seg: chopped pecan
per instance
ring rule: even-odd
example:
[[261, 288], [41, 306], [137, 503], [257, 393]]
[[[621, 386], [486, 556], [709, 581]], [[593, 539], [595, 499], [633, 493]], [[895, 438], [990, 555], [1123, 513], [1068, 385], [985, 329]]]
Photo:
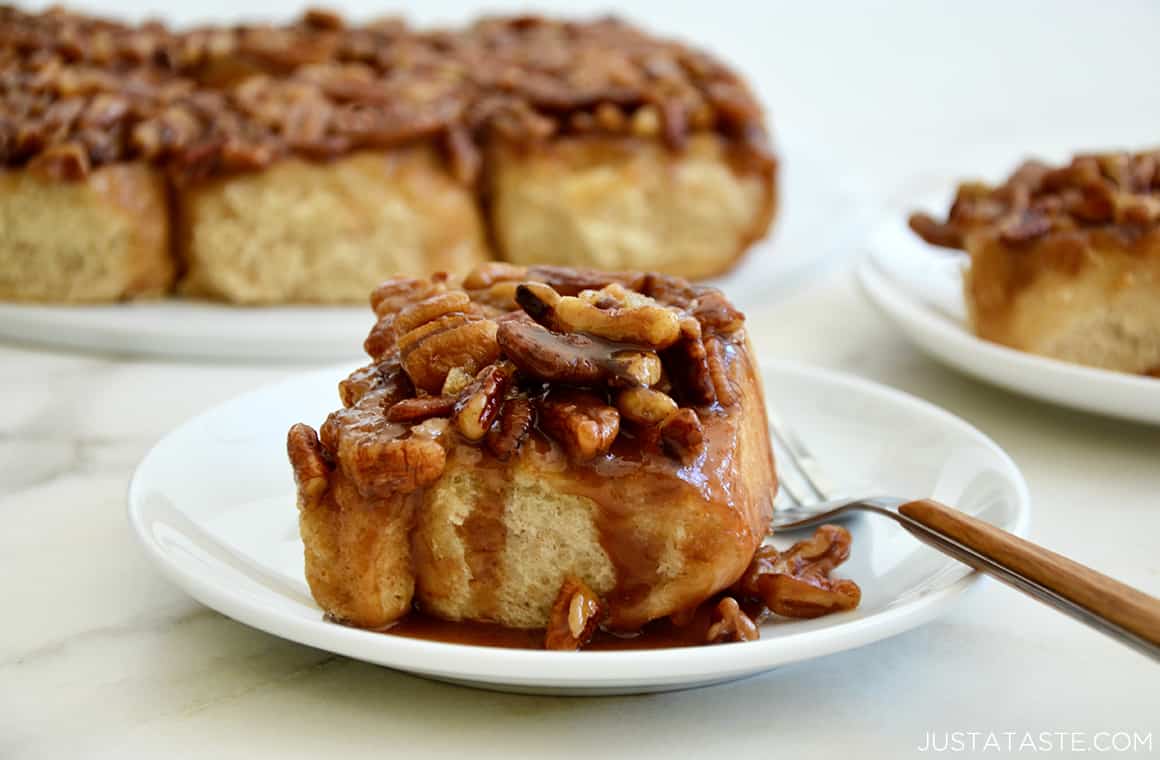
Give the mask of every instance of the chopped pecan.
[[573, 576], [569, 576], [564, 581], [550, 611], [548, 624], [545, 635], [545, 648], [549, 650], [566, 651], [575, 651], [587, 644], [596, 632], [604, 612], [603, 605], [597, 596], [584, 582]]
[[610, 370], [609, 384], [615, 387], [649, 387], [658, 383], [662, 376], [663, 369], [659, 356], [651, 350], [618, 350], [613, 353], [608, 363]]
[[706, 332], [715, 334], [726, 335], [732, 334], [744, 326], [745, 315], [733, 306], [720, 290], [712, 288], [699, 288], [699, 293], [691, 307], [692, 314], [698, 321]]
[[731, 597], [724, 597], [713, 610], [712, 622], [707, 632], [706, 638], [708, 643], [715, 643], [728, 641], [739, 642], [756, 640], [760, 638], [760, 633], [756, 624], [740, 607], [737, 601]]
[[581, 461], [589, 460], [609, 451], [619, 431], [619, 414], [616, 409], [608, 405], [598, 396], [589, 392], [570, 389], [554, 389], [539, 403], [539, 422], [545, 433], [561, 443], [573, 459]]
[[463, 280], [462, 287], [466, 290], [480, 290], [489, 288], [498, 283], [513, 281], [517, 282], [526, 279], [528, 270], [524, 267], [502, 262], [495, 261], [482, 264], [473, 269]]
[[825, 525], [819, 527], [811, 538], [796, 543], [783, 553], [768, 545], [759, 548], [750, 565], [737, 584], [738, 589], [745, 595], [762, 600], [770, 611], [783, 616], [797, 618], [811, 618], [856, 608], [860, 601], [861, 591], [855, 582], [844, 579], [830, 579], [829, 573], [849, 557], [851, 538], [849, 532], [839, 526]]
[[516, 302], [536, 321], [553, 331], [585, 333], [610, 340], [655, 348], [664, 348], [676, 341], [680, 333], [679, 316], [675, 310], [658, 304], [650, 298], [627, 290], [618, 283], [613, 283], [598, 291], [583, 291], [579, 297], [561, 296], [550, 286], [540, 283], [525, 283], [516, 288]]
[[598, 270], [546, 265], [528, 267], [524, 280], [546, 283], [562, 296], [576, 296], [587, 290], [599, 290], [613, 283], [619, 283], [629, 289], [637, 291], [645, 276], [639, 273], [623, 272], [607, 272]]
[[458, 397], [465, 388], [472, 383], [475, 378], [468, 372], [460, 367], [453, 367], [448, 373], [442, 388], [441, 395], [446, 396]]
[[[1051, 230], [1051, 222], [1047, 215], [1029, 209], [1021, 211], [1002, 222], [999, 228], [1000, 239], [1009, 244], [1021, 244], [1039, 237]], [[1109, 215], [1111, 210], [1109, 205]]]
[[1108, 225], [1129, 225], [1154, 223], [1160, 219], [1151, 216], [1143, 209], [1156, 202], [1155, 185], [1159, 154], [1153, 151], [1133, 154], [1076, 155], [1069, 164], [1052, 168], [1038, 162], [1028, 162], [1019, 167], [1004, 183], [994, 186], [973, 182], [961, 184], [945, 223], [923, 214], [911, 216], [911, 228], [930, 243], [954, 247], [964, 247], [968, 233], [977, 229], [994, 229], [1001, 241], [1010, 245], [1029, 244], [1049, 234], [1067, 234], [1078, 229]]
[[390, 405], [386, 412], [386, 419], [391, 422], [410, 423], [417, 423], [435, 417], [449, 417], [455, 409], [456, 401], [455, 397], [447, 396], [425, 396], [420, 397], [404, 399]]
[[316, 431], [308, 425], [298, 423], [290, 428], [287, 438], [287, 450], [293, 471], [298, 493], [298, 505], [302, 508], [315, 503], [327, 487], [331, 467], [326, 460]]
[[570, 333], [555, 333], [525, 317], [501, 320], [496, 338], [504, 354], [529, 378], [547, 382], [583, 386], [617, 385], [623, 387], [652, 384], [659, 380], [661, 373], [660, 361], [655, 353], [621, 348], [615, 344], [596, 337]]
[[515, 397], [504, 401], [497, 421], [488, 432], [486, 440], [489, 449], [499, 460], [507, 460], [516, 452], [524, 439], [529, 433], [534, 422], [534, 406], [527, 397]]
[[470, 385], [462, 391], [455, 405], [453, 421], [459, 433], [471, 442], [482, 440], [499, 414], [503, 401], [514, 374], [514, 367], [509, 363], [505, 362], [483, 368]]
[[681, 408], [662, 422], [659, 430], [662, 443], [666, 451], [687, 465], [696, 460], [702, 450], [704, 441], [704, 432], [699, 418], [694, 410], [689, 408]]
[[516, 291], [520, 283], [516, 281], [499, 281], [485, 288], [470, 291], [471, 299], [482, 308], [493, 310], [496, 314], [508, 312], [519, 307], [515, 299]]
[[414, 393], [413, 385], [396, 359], [389, 359], [355, 370], [350, 376], [339, 383], [339, 396], [344, 406], [348, 408], [355, 405], [362, 398], [372, 392], [378, 393], [382, 403], [388, 406], [404, 398], [411, 397]]
[[658, 425], [674, 414], [678, 408], [676, 402], [668, 395], [659, 391], [643, 387], [635, 387], [622, 390], [617, 394], [616, 401], [618, 410], [624, 418], [636, 423], [646, 425]]

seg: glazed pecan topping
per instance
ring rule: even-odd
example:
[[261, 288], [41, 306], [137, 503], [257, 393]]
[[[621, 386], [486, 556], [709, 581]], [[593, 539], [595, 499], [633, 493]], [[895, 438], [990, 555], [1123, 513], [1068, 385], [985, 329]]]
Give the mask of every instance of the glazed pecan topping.
[[762, 601], [769, 610], [779, 615], [795, 618], [811, 618], [856, 608], [860, 601], [861, 591], [853, 581], [828, 577], [831, 571], [848, 558], [851, 544], [850, 532], [839, 526], [824, 525], [819, 527], [811, 538], [796, 543], [783, 553], [768, 545], [760, 547], [746, 572], [738, 582], [737, 589], [742, 595]]
[[964, 248], [966, 235], [975, 230], [994, 229], [1002, 241], [1011, 245], [1029, 244], [1053, 232], [1066, 232], [1097, 227], [1117, 226], [1131, 232], [1160, 223], [1160, 151], [1077, 156], [1066, 166], [1053, 168], [1036, 161], [1026, 162], [1001, 185], [995, 186], [974, 182], [961, 184], [945, 222], [923, 213], [912, 214], [909, 221], [911, 229], [929, 243], [945, 247]]
[[[334, 413], [319, 430], [319, 461], [334, 462], [364, 495], [419, 489], [440, 476], [452, 441], [478, 446], [502, 462], [513, 458], [533, 435], [557, 443], [573, 462], [582, 463], [612, 455], [623, 430], [632, 436], [631, 449], [686, 465], [697, 461], [705, 447], [705, 416], [737, 401], [738, 343], [745, 340], [742, 317], [714, 290], [691, 286], [676, 278], [491, 263], [466, 276], [463, 287], [450, 286], [443, 274], [424, 280], [397, 276], [376, 288], [370, 300], [378, 319], [365, 345], [373, 363], [352, 373], [338, 388], [345, 408]], [[511, 300], [506, 309], [486, 302], [487, 294], [511, 284]], [[302, 476], [313, 479], [317, 469], [303, 453]], [[309, 452], [302, 431], [296, 432], [297, 450]], [[664, 300], [644, 293], [646, 287]]]
[[360, 149], [383, 148], [430, 137], [445, 148], [454, 177], [473, 183], [482, 165], [479, 142], [491, 136], [526, 145], [564, 132], [596, 133], [659, 138], [678, 151], [692, 131], [717, 132], [733, 141], [759, 163], [772, 162], [758, 106], [736, 76], [711, 58], [676, 43], [650, 37], [619, 21], [563, 22], [527, 17], [486, 19], [461, 30], [413, 30], [397, 19], [352, 27], [329, 11], [309, 11], [298, 22], [282, 26], [237, 26], [170, 31], [156, 22], [134, 27], [56, 10], [33, 14], [3, 6], [0, 10], [0, 160], [12, 167], [30, 163], [61, 178], [77, 178], [103, 163], [143, 159], [165, 167], [179, 180], [258, 169], [290, 154], [321, 160]]

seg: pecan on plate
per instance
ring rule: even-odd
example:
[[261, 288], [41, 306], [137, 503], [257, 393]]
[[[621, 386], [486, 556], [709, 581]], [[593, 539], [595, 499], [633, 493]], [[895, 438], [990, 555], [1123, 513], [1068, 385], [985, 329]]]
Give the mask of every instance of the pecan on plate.
[[582, 581], [570, 575], [563, 582], [551, 609], [545, 636], [545, 648], [549, 650], [566, 651], [574, 651], [581, 648], [589, 642], [596, 631], [603, 613], [603, 606], [596, 594]]
[[737, 584], [738, 589], [747, 596], [761, 600], [771, 612], [787, 617], [811, 618], [856, 608], [861, 598], [860, 588], [851, 580], [830, 578], [829, 573], [849, 557], [851, 537], [848, 531], [837, 525], [822, 525], [812, 537], [796, 543], [783, 553], [768, 545], [759, 548], [750, 565]]
[[708, 643], [752, 641], [760, 638], [759, 629], [752, 619], [741, 609], [737, 601], [732, 597], [724, 597], [718, 604], [713, 611], [711, 624], [707, 632], [706, 639]]

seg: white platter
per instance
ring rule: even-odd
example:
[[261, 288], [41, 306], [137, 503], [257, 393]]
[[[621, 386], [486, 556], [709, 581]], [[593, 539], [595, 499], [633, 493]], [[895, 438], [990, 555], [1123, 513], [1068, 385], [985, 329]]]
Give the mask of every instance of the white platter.
[[[303, 574], [301, 543], [297, 533], [294, 491], [284, 445], [286, 429], [296, 421], [320, 422], [335, 405], [335, 383], [345, 372], [339, 368], [310, 373], [227, 402], [187, 422], [159, 442], [138, 467], [129, 490], [129, 518], [142, 547], [165, 574], [201, 602], [237, 620], [286, 639], [423, 676], [487, 688], [534, 693], [597, 694], [648, 692], [687, 688], [744, 677], [790, 663], [858, 647], [920, 625], [948, 609], [979, 576], [922, 544], [887, 519], [862, 518], [849, 524], [855, 540], [851, 559], [839, 573], [860, 583], [864, 594], [859, 610], [811, 621], [783, 621], [764, 624], [760, 641], [680, 649], [568, 653], [477, 647], [412, 639], [353, 629], [327, 622], [310, 597]], [[998, 446], [963, 421], [923, 401], [864, 380], [788, 363], [767, 361], [763, 366], [768, 396], [823, 460], [832, 462], [847, 489], [909, 497], [932, 496], [1016, 533], [1025, 533], [1029, 517], [1028, 491], [1016, 466]]]
[[976, 337], [967, 325], [961, 278], [967, 262], [963, 253], [928, 245], [907, 228], [906, 220], [908, 209], [923, 209], [942, 214], [948, 206], [951, 184], [948, 180], [944, 193], [923, 194], [910, 208], [895, 207], [874, 229], [869, 240], [869, 254], [859, 262], [857, 271], [862, 288], [879, 310], [913, 343], [939, 361], [979, 379], [1028, 396], [1082, 410], [1133, 421], [1160, 424], [1160, 379], [1131, 375], [1077, 365], [1017, 351]]
[[[241, 308], [207, 302], [172, 299], [160, 302], [86, 306], [61, 306], [0, 303], [0, 337], [57, 348], [150, 356], [261, 361], [334, 361], [357, 357], [373, 319], [368, 306], [328, 307], [295, 306], [264, 308]], [[717, 281], [741, 309], [762, 305], [798, 286], [813, 269], [846, 254], [853, 247], [860, 224], [868, 221], [856, 181], [845, 177], [830, 162], [824, 149], [813, 143], [790, 139], [781, 141], [780, 210], [771, 237], [755, 246], [735, 271]], [[843, 225], [833, 225], [833, 219], [843, 220]]]

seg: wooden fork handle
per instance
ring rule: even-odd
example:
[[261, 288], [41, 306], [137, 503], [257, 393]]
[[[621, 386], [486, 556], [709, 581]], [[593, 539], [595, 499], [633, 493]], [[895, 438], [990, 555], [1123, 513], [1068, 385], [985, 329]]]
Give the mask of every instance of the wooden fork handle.
[[899, 513], [1002, 565], [1092, 613], [1109, 621], [1154, 645], [1160, 646], [1160, 600], [1093, 570], [1081, 564], [1006, 532], [992, 525], [932, 500], [917, 500], [898, 506]]

